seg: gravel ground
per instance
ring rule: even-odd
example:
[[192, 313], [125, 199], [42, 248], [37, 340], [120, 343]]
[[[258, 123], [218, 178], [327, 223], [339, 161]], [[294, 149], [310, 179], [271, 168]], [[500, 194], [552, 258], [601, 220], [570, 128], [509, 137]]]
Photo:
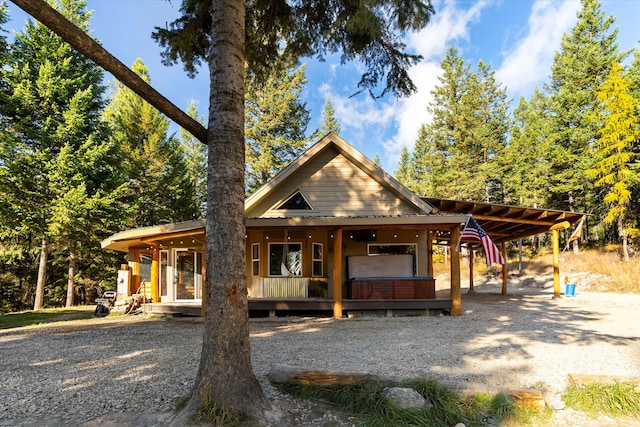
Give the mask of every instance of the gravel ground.
[[[349, 319], [311, 318], [272, 318], [251, 320], [252, 359], [255, 372], [268, 396], [284, 410], [283, 426], [321, 426], [328, 421], [339, 427], [353, 424], [346, 416], [313, 403], [292, 400], [274, 390], [266, 378], [273, 365], [279, 364], [324, 371], [368, 374], [406, 378], [428, 378], [502, 386], [535, 387], [543, 391], [546, 399], [555, 409], [554, 424], [584, 426], [621, 425], [620, 421], [603, 418], [591, 419], [562, 407], [559, 396], [566, 386], [568, 374], [608, 375], [623, 378], [640, 377], [640, 296], [581, 292], [579, 288], [575, 297], [552, 298], [552, 289], [517, 282], [509, 288], [510, 296], [500, 296], [495, 282], [477, 286], [475, 294], [463, 294], [463, 315], [459, 317], [440, 316], [422, 317], [365, 317]], [[194, 381], [200, 354], [202, 322], [196, 318], [154, 319], [138, 317], [113, 317], [0, 331], [0, 426], [80, 425], [85, 426], [160, 426], [168, 424], [176, 401], [188, 393]], [[625, 419], [624, 425], [640, 425], [640, 419]]]

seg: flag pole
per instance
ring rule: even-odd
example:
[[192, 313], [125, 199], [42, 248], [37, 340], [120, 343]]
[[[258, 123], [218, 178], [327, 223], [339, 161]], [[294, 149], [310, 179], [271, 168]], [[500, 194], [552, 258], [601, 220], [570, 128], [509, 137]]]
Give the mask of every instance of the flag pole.
[[461, 242], [462, 235], [467, 226], [469, 221], [471, 217], [471, 215], [469, 215], [459, 236], [458, 241], [455, 246], [455, 251], [458, 252], [458, 249]]

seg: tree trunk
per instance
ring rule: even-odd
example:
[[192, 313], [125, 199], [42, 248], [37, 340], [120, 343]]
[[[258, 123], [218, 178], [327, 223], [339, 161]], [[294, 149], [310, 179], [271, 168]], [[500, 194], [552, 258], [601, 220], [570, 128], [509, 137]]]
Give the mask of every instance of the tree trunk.
[[629, 261], [628, 238], [626, 231], [626, 229], [622, 220], [621, 218], [618, 222], [618, 232], [621, 240], [622, 246], [623, 259], [626, 263], [627, 262]]
[[75, 275], [76, 257], [75, 250], [70, 248], [69, 258], [68, 273], [68, 277], [67, 294], [65, 307], [72, 307], [74, 304]]
[[37, 281], [36, 289], [34, 306], [34, 310], [39, 310], [43, 308], [44, 292], [45, 288], [46, 274], [48, 255], [48, 240], [46, 237], [42, 239], [39, 265]]
[[206, 220], [206, 267], [204, 339], [199, 369], [193, 394], [187, 407], [189, 412], [205, 407], [209, 410], [230, 410], [234, 413], [249, 413], [259, 422], [263, 421], [268, 402], [252, 370], [249, 331], [245, 252], [244, 180], [244, 52], [243, 48], [245, 3], [234, 0], [213, 1], [210, 68], [211, 87], [208, 138], [208, 196]]
[[[575, 212], [574, 209], [574, 199], [571, 191], [568, 192], [569, 211], [571, 212]], [[579, 239], [577, 239], [572, 242], [572, 249], [574, 254], [577, 255], [579, 254]]]

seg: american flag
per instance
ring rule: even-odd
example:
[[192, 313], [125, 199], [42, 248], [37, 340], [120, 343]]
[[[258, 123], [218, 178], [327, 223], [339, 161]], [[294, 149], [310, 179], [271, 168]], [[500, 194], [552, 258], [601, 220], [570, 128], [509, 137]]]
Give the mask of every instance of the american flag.
[[478, 223], [476, 220], [470, 217], [461, 234], [461, 240], [475, 240], [481, 242], [484, 251], [487, 259], [487, 265], [490, 265], [494, 263], [505, 264], [505, 262], [501, 252], [491, 239]]

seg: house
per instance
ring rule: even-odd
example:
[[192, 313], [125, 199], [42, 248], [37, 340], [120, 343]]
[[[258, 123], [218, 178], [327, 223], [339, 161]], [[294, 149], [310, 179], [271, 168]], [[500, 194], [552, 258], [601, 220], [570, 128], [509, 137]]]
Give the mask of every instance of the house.
[[[436, 298], [431, 254], [434, 241], [458, 242], [461, 228], [470, 216], [464, 212], [443, 213], [430, 202], [417, 196], [338, 136], [330, 132], [245, 201], [246, 223], [246, 272], [250, 311], [273, 313], [281, 311], [328, 311], [338, 318], [349, 313], [370, 310], [444, 310], [453, 315], [461, 314], [459, 250], [451, 251], [449, 295], [445, 298]], [[128, 252], [129, 263], [121, 267], [118, 280], [118, 294], [122, 296], [144, 291], [152, 302], [149, 308], [154, 311], [200, 311], [205, 264], [205, 219], [122, 231], [104, 240], [102, 248]]]

